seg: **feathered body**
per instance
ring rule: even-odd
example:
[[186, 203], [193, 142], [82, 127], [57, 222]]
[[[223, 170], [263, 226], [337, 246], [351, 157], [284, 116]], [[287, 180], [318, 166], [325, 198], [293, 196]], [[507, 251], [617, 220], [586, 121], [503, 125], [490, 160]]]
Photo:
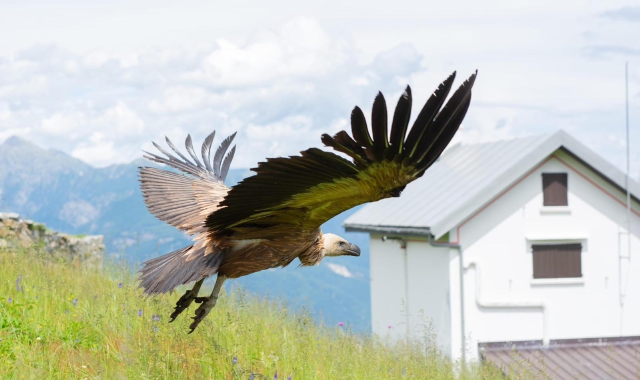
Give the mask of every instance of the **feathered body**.
[[[360, 204], [400, 195], [406, 185], [419, 177], [438, 158], [455, 134], [469, 107], [475, 73], [444, 104], [455, 78], [455, 72], [441, 84], [423, 107], [410, 130], [408, 126], [412, 103], [411, 88], [407, 88], [399, 100], [393, 117], [389, 137], [386, 103], [381, 93], [375, 98], [371, 119], [371, 136], [361, 109], [356, 107], [351, 114], [352, 136], [343, 130], [334, 136], [323, 135], [322, 140], [325, 145], [348, 156], [352, 160], [315, 148], [306, 149], [300, 156], [272, 158], [252, 169], [257, 173], [230, 189], [223, 184], [236, 148], [226, 154], [236, 134], [224, 139], [211, 160], [210, 152], [215, 132], [206, 138], [201, 149], [202, 162], [197, 158], [189, 135], [184, 145], [192, 160], [185, 157], [167, 138], [167, 142], [175, 156], [153, 143], [166, 157], [149, 153], [144, 157], [180, 170], [184, 175], [155, 168], [140, 168], [141, 187], [148, 210], [159, 218], [193, 236], [194, 243], [190, 246], [146, 262], [139, 278], [146, 294], [165, 293], [180, 285], [198, 281], [193, 290], [196, 294], [204, 278], [217, 274], [219, 279], [236, 278], [271, 268], [287, 266], [297, 258], [303, 266], [317, 265], [325, 256], [360, 255], [360, 248], [335, 235], [322, 233], [320, 226], [326, 221], [342, 212]], [[194, 299], [198, 302], [205, 302], [188, 291], [178, 303], [174, 318]], [[197, 309], [193, 329], [211, 308]], [[222, 282], [218, 281], [210, 299], [214, 304]]]

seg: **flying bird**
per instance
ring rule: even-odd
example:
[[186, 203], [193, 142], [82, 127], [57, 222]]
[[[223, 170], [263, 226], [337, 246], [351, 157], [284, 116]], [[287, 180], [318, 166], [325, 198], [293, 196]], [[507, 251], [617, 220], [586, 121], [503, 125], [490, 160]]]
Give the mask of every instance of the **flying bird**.
[[[334, 234], [323, 234], [320, 228], [323, 223], [344, 211], [358, 205], [400, 195], [406, 185], [422, 176], [448, 145], [464, 118], [471, 101], [471, 91], [477, 72], [464, 82], [445, 103], [455, 77], [455, 71], [434, 92], [420, 111], [409, 131], [408, 127], [412, 104], [411, 90], [408, 86], [396, 105], [388, 135], [387, 105], [382, 93], [378, 93], [373, 104], [370, 133], [362, 110], [356, 106], [351, 113], [352, 134], [342, 131], [333, 136], [323, 134], [320, 141], [351, 159], [346, 159], [336, 154], [315, 148], [302, 151], [300, 156], [269, 158], [252, 170], [256, 173], [231, 188], [225, 186], [224, 181], [235, 152], [235, 146], [226, 154], [236, 133], [222, 140], [212, 159], [211, 152], [215, 131], [205, 139], [201, 149], [202, 163], [194, 151], [191, 136], [186, 137], [185, 147], [192, 160], [183, 155], [167, 137], [166, 142], [176, 155], [153, 143], [164, 156], [146, 152], [146, 158], [178, 170], [183, 173], [142, 166], [139, 171], [142, 192], [149, 211], [157, 217], [192, 236], [194, 244], [145, 262], [139, 276], [140, 286], [149, 295], [169, 292], [178, 286], [196, 281], [195, 285], [178, 300], [171, 316], [171, 322], [195, 301], [200, 304], [190, 325], [190, 334], [209, 313], [215, 305], [222, 286], [226, 279], [241, 277], [270, 268], [287, 266], [297, 258], [302, 266], [318, 265], [323, 258], [333, 256], [360, 256], [359, 247]], [[198, 296], [201, 286], [206, 277], [217, 275], [212, 293], [208, 296]]]

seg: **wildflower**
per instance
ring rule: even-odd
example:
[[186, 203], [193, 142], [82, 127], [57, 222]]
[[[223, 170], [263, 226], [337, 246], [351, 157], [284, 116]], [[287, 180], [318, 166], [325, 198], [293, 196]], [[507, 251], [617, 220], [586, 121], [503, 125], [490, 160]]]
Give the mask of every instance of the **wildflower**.
[[388, 329], [391, 329], [392, 327], [392, 325], [388, 325]]
[[143, 312], [142, 309], [139, 309], [138, 312], [138, 316], [141, 317], [143, 316]]
[[69, 312], [69, 311], [67, 308], [65, 311], [65, 314], [68, 314]]
[[17, 290], [18, 292], [22, 291], [21, 286], [19, 285], [17, 285]]
[[236, 356], [234, 356], [232, 360], [232, 362], [234, 365], [237, 364], [238, 361]]
[[292, 375], [291, 375], [286, 379], [288, 380], [292, 380]]
[[120, 282], [118, 285], [118, 288], [122, 288], [123, 286], [122, 282], [121, 284]]
[[277, 370], [274, 376], [274, 380], [277, 380], [278, 379]]
[[249, 378], [249, 380], [254, 380], [254, 374], [252, 373]]
[[11, 303], [12, 303], [12, 299], [13, 298], [9, 297], [8, 302]]
[[158, 331], [158, 327], [154, 325], [154, 332], [157, 332]]
[[78, 298], [74, 298], [73, 303], [74, 307], [77, 306], [78, 302]]
[[41, 339], [41, 337], [37, 337], [36, 340], [36, 341], [40, 341]]
[[338, 324], [341, 328], [342, 326], [343, 328], [344, 324], [343, 322], [339, 322]]

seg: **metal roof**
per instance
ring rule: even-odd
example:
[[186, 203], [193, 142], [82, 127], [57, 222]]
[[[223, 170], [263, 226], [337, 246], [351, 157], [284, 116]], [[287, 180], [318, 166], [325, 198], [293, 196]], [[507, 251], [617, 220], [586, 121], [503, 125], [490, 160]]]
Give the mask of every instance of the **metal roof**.
[[[531, 169], [562, 147], [619, 188], [624, 188], [625, 174], [566, 133], [561, 130], [555, 133], [480, 144], [466, 145], [457, 144], [444, 152], [437, 162], [432, 165], [420, 179], [406, 187], [401, 197], [386, 199], [366, 205], [346, 220], [344, 224], [348, 231], [354, 231], [398, 233], [403, 231], [407, 234], [420, 235], [432, 234], [437, 238], [445, 234], [520, 178]], [[640, 199], [640, 183], [630, 180], [630, 191], [635, 200]]]
[[603, 338], [552, 340], [548, 346], [543, 346], [541, 341], [518, 342], [508, 343], [479, 343], [479, 349], [483, 361], [491, 363], [500, 369], [506, 376], [522, 378], [569, 379], [636, 379], [640, 373], [640, 337], [618, 337], [616, 338]]

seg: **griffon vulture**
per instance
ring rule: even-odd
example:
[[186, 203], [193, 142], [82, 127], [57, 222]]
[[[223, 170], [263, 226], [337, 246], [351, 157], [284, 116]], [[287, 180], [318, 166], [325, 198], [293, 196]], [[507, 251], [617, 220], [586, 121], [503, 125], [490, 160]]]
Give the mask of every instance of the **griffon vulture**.
[[[224, 183], [236, 146], [225, 156], [235, 134], [222, 141], [212, 160], [210, 154], [215, 131], [206, 138], [201, 149], [202, 162], [196, 157], [190, 135], [186, 140], [186, 149], [193, 161], [189, 160], [167, 138], [167, 143], [177, 157], [153, 143], [165, 157], [146, 152], [148, 159], [177, 169], [185, 174], [148, 167], [140, 168], [141, 187], [147, 207], [155, 216], [193, 236], [193, 244], [168, 254], [145, 262], [139, 278], [141, 286], [148, 295], [168, 292], [180, 285], [196, 282], [194, 286], [179, 299], [171, 316], [171, 322], [194, 301], [199, 304], [190, 327], [192, 332], [214, 307], [224, 281], [229, 278], [237, 278], [270, 268], [287, 266], [297, 258], [303, 266], [317, 265], [326, 256], [360, 256], [359, 247], [336, 235], [322, 233], [320, 226], [329, 219], [357, 205], [400, 195], [407, 184], [419, 178], [440, 155], [456, 133], [469, 107], [475, 74], [462, 84], [444, 105], [454, 80], [455, 72], [435, 90], [418, 115], [410, 130], [408, 126], [412, 104], [411, 88], [407, 86], [396, 107], [389, 136], [387, 108], [383, 95], [379, 92], [373, 104], [370, 135], [362, 110], [356, 106], [351, 113], [352, 136], [344, 130], [333, 136], [323, 134], [321, 140], [325, 145], [348, 156], [352, 160], [315, 148], [306, 149], [300, 156], [272, 158], [252, 169], [257, 173], [229, 189]], [[198, 293], [205, 278], [218, 274], [211, 296], [199, 298]]]

